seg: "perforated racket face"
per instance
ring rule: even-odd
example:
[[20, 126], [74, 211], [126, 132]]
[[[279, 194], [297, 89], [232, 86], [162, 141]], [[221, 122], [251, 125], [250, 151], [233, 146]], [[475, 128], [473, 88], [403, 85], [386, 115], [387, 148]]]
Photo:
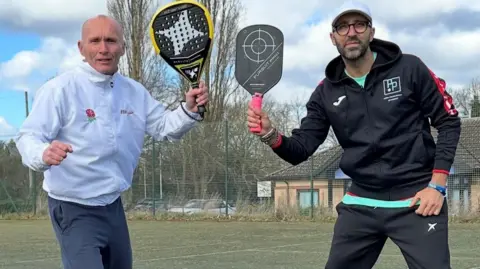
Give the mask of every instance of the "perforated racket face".
[[156, 46], [160, 55], [172, 66], [178, 70], [188, 79], [192, 82], [198, 81], [199, 74], [203, 68], [203, 63], [209, 54], [212, 41], [211, 23], [204, 10], [197, 5], [189, 3], [183, 3], [168, 7], [157, 14], [153, 19], [151, 23], [152, 39]]

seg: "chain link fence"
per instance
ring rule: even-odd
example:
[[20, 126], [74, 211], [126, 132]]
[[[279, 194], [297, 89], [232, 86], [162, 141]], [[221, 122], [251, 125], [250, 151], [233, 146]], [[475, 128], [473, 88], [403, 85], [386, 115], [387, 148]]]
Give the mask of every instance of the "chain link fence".
[[[123, 194], [124, 209], [130, 214], [154, 215], [208, 213], [216, 215], [254, 215], [284, 218], [291, 216], [309, 216], [313, 217], [324, 214], [335, 215], [335, 207], [347, 190], [351, 180], [339, 169], [338, 165], [342, 152], [341, 148], [336, 146], [320, 151], [307, 161], [296, 166], [289, 165], [278, 157], [256, 137], [248, 132], [244, 121], [226, 121], [202, 123], [178, 142], [152, 142], [151, 137], [146, 137], [144, 150], [133, 177], [133, 187]], [[480, 147], [479, 136], [480, 118], [462, 119], [462, 133], [455, 160], [448, 181], [448, 200], [451, 215], [476, 215], [480, 208]], [[11, 214], [32, 214], [41, 215], [47, 212], [47, 197], [42, 188], [43, 175], [39, 173], [32, 173], [23, 166], [13, 143], [5, 143], [0, 154], [0, 215]]]

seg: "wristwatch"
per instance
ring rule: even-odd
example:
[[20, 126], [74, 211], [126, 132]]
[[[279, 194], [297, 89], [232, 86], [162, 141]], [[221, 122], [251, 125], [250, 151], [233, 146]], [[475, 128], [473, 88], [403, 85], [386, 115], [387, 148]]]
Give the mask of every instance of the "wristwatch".
[[446, 193], [447, 187], [441, 186], [434, 183], [429, 183], [428, 187], [432, 188], [438, 191], [444, 196], [446, 195]]

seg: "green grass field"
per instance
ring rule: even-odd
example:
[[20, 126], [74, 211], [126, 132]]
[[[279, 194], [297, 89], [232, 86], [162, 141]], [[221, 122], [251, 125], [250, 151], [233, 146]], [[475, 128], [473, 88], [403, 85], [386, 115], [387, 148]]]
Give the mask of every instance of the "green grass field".
[[[134, 269], [209, 269], [242, 268], [255, 269], [264, 268], [268, 269], [295, 268], [304, 269], [323, 268], [328, 254], [332, 228], [332, 224], [302, 222], [298, 223], [223, 222], [173, 222], [151, 221], [130, 221], [130, 228], [134, 253]], [[50, 224], [48, 220], [36, 220], [32, 221], [0, 221], [0, 268], [19, 269], [61, 269], [59, 251]], [[480, 224], [450, 224], [451, 249], [454, 269], [465, 269], [480, 268], [480, 258], [478, 244], [480, 240]], [[389, 242], [380, 257], [375, 269], [406, 269], [404, 260], [396, 246]]]

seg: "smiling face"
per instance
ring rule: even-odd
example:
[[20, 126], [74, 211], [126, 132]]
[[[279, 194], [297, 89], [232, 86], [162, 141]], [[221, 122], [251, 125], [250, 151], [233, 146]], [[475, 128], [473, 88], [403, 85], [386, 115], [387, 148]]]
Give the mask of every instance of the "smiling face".
[[349, 13], [339, 18], [334, 27], [334, 31], [330, 35], [333, 45], [336, 46], [338, 51], [342, 57], [350, 61], [354, 61], [364, 56], [368, 49], [370, 43], [373, 39], [375, 30], [367, 19], [360, 14], [354, 13]]
[[97, 71], [103, 74], [110, 75], [114, 74], [118, 69], [119, 58], [124, 55], [125, 50], [123, 38], [123, 32], [121, 26], [114, 20], [105, 16], [99, 16], [86, 21], [82, 29], [82, 39], [78, 43], [78, 47], [81, 54], [90, 65]]

